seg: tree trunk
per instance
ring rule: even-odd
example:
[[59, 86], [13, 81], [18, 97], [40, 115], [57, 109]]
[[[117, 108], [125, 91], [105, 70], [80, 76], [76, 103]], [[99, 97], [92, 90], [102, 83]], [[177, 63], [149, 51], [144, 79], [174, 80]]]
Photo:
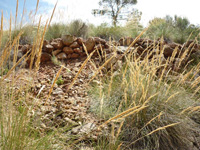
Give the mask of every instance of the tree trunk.
[[113, 16], [113, 26], [116, 27], [117, 23], [117, 16]]

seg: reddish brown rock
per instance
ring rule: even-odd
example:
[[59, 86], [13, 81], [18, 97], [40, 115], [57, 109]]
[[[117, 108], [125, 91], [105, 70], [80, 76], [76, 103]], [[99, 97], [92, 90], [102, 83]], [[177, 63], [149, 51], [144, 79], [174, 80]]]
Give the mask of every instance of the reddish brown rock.
[[63, 50], [64, 53], [68, 55], [68, 54], [72, 54], [74, 52], [72, 48], [68, 47], [64, 47]]
[[44, 47], [44, 52], [50, 53], [51, 54], [54, 49], [55, 48], [51, 45], [49, 44]]
[[41, 63], [49, 61], [51, 61], [51, 55], [49, 53], [43, 52], [41, 55], [40, 63], [41, 61]]
[[78, 37], [76, 41], [77, 41], [78, 44], [82, 46], [83, 42], [84, 42], [83, 38], [79, 37]]
[[85, 43], [86, 50], [88, 53], [92, 52], [95, 46], [95, 42], [94, 38], [89, 38]]
[[62, 37], [62, 41], [64, 45], [69, 46], [70, 45], [75, 41], [76, 41], [77, 38], [75, 36], [67, 35], [63, 35]]
[[108, 49], [109, 47], [109, 46], [106, 42], [105, 44], [105, 48]]
[[74, 42], [69, 46], [72, 48], [79, 48], [81, 46], [77, 43], [79, 42]]
[[74, 53], [72, 54], [71, 54], [70, 58], [75, 58], [73, 59], [78, 58], [79, 58], [79, 54]]
[[50, 43], [49, 42], [48, 40], [44, 40], [43, 43], [43, 48]]
[[64, 45], [61, 39], [59, 38], [60, 39], [56, 39], [51, 42], [51, 45], [56, 49], [61, 49], [65, 46]]
[[61, 53], [56, 56], [58, 58], [56, 59], [62, 60], [67, 58], [67, 55], [63, 52]]
[[171, 57], [174, 50], [174, 49], [167, 45], [165, 45], [164, 48], [164, 52], [163, 53], [165, 57]]
[[102, 45], [106, 44], [106, 40], [102, 39], [98, 37], [94, 37], [95, 43], [98, 44], [104, 44]]
[[74, 52], [79, 54], [83, 52], [80, 48], [76, 48], [75, 47]]
[[56, 56], [58, 54], [63, 50], [56, 50], [52, 52], [52, 55]]

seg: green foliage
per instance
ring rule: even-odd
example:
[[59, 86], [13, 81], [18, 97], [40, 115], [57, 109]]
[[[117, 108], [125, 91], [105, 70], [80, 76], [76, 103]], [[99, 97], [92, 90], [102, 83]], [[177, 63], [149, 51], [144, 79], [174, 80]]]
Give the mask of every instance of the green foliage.
[[99, 5], [103, 7], [103, 9], [94, 9], [93, 12], [94, 15], [98, 14], [102, 15], [106, 15], [111, 16], [112, 20], [113, 26], [116, 26], [119, 19], [119, 18], [122, 19], [126, 16], [120, 14], [126, 12], [126, 13], [128, 12], [124, 10], [128, 10], [128, 7], [137, 3], [137, 0], [113, 0], [115, 1], [111, 0], [100, 0], [99, 3]]
[[112, 40], [116, 40], [116, 41], [120, 39], [121, 37], [130, 36], [128, 37], [133, 37], [133, 38], [137, 36], [143, 28], [141, 25], [135, 26], [130, 22], [128, 23], [130, 24], [126, 24], [125, 26], [118, 26], [112, 27], [114, 26], [109, 26], [108, 24], [104, 23], [96, 27], [97, 26], [90, 26], [91, 31], [90, 32], [90, 36], [94, 36], [102, 38], [108, 40], [111, 38]]
[[68, 29], [67, 25], [59, 23], [55, 23], [51, 25], [48, 29], [45, 35], [45, 39], [49, 40], [59, 38], [64, 34], [68, 34], [67, 29]]
[[64, 82], [63, 78], [61, 77], [63, 76], [59, 76], [56, 82], [57, 85], [62, 85]]
[[87, 24], [81, 20], [75, 20], [71, 22], [68, 26], [68, 30], [69, 34], [74, 35], [78, 37], [80, 37], [87, 38], [89, 33], [89, 28]]
[[188, 38], [193, 39], [196, 37], [198, 37], [199, 31], [197, 27], [191, 24], [190, 23], [188, 19], [183, 17], [174, 16], [174, 18], [170, 17], [171, 16], [167, 16], [164, 18], [156, 18], [149, 22], [149, 28], [146, 34], [148, 37], [157, 39], [163, 36], [163, 37], [171, 40], [178, 43], [182, 44], [188, 40]]
[[88, 37], [89, 31], [88, 25], [84, 22], [80, 20], [75, 20], [71, 22], [72, 23], [66, 24], [56, 23], [51, 25], [48, 29], [45, 35], [45, 39], [49, 40], [57, 38], [59, 38], [63, 35], [65, 34], [69, 34], [74, 35], [78, 37], [84, 37], [84, 38]]
[[95, 36], [105, 39], [109, 40], [109, 38], [111, 38], [117, 40], [121, 38], [123, 35], [124, 37], [124, 32], [123, 27], [118, 26], [114, 27], [110, 27], [108, 24], [104, 23], [105, 24], [102, 24], [96, 27], [93, 27], [92, 31], [91, 36]]
[[17, 28], [9, 33], [9, 31], [4, 31], [3, 34], [1, 48], [4, 48], [9, 41], [11, 40], [11, 42], [17, 37], [20, 32], [22, 33], [20, 38], [19, 40], [19, 44], [32, 44], [34, 39], [36, 38], [37, 32], [37, 26], [31, 25], [27, 25], [23, 27], [20, 29], [21, 28]]

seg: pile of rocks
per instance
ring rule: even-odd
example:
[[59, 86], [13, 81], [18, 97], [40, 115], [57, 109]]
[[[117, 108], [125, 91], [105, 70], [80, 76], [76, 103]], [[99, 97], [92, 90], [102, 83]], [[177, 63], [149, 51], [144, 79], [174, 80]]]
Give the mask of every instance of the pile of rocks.
[[[137, 40], [133, 46], [131, 47], [137, 48], [137, 52], [140, 56], [143, 52], [144, 56], [151, 51], [155, 51], [156, 53], [156, 48], [157, 49], [159, 45], [159, 49], [157, 50], [163, 50], [163, 54], [165, 58], [171, 57], [176, 48], [177, 50], [175, 58], [176, 57], [181, 56], [187, 49], [187, 53], [190, 54], [195, 53], [200, 51], [200, 44], [198, 44], [194, 41], [188, 41], [182, 45], [177, 43], [171, 42], [164, 40], [163, 41], [159, 39], [155, 41], [153, 40], [148, 39], [144, 39], [140, 38], [142, 39]], [[118, 43], [120, 47], [121, 46], [129, 46], [134, 40], [133, 38], [127, 37], [123, 37], [125, 38], [121, 38]], [[146, 51], [146, 52], [143, 51], [147, 50]]]
[[[118, 42], [112, 43], [98, 37], [91, 37], [86, 40], [82, 38], [69, 35], [65, 35], [60, 38], [54, 39], [50, 41], [44, 40], [43, 43], [41, 59], [41, 63], [45, 63], [51, 60], [54, 55], [58, 60], [63, 60], [78, 59], [82, 60], [82, 57], [84, 60], [87, 55], [95, 50], [98, 50], [92, 56], [97, 56], [102, 54], [102, 50], [112, 54], [109, 55], [113, 55], [114, 49], [119, 49], [118, 54], [123, 54], [127, 48], [135, 39], [128, 37], [121, 38]], [[171, 63], [171, 68], [174, 70], [178, 70], [190, 60], [192, 59], [192, 54], [194, 53], [200, 56], [200, 44], [198, 44], [194, 41], [188, 41], [182, 45], [170, 41], [158, 39], [159, 40], [153, 40], [140, 38], [132, 45], [131, 52], [135, 53], [142, 59], [148, 55], [148, 59], [155, 58], [161, 58], [164, 65], [168, 58], [171, 58], [174, 54], [173, 60]], [[23, 54], [32, 49], [32, 45], [24, 45], [19, 47], [19, 48]], [[28, 64], [31, 61], [27, 60]], [[181, 56], [185, 56], [182, 59]]]
[[[56, 59], [62, 60], [69, 59], [73, 59], [80, 58], [88, 55], [86, 54], [92, 52], [96, 49], [100, 51], [109, 47], [105, 40], [97, 37], [92, 37], [85, 40], [82, 38], [69, 35], [65, 35], [60, 38], [54, 39], [50, 41], [44, 40], [42, 49], [41, 62], [46, 62], [51, 60], [52, 56], [54, 56], [58, 58]], [[25, 45], [20, 47], [23, 53], [24, 54], [32, 48], [32, 46], [30, 45]], [[97, 52], [93, 55], [97, 55], [98, 54]]]
[[[140, 57], [142, 59], [146, 58], [147, 54], [149, 59], [156, 58], [161, 58], [162, 64], [165, 64], [168, 59], [170, 60], [170, 64], [168, 64], [168, 67], [174, 71], [178, 71], [179, 70], [191, 60], [194, 58], [194, 55], [198, 57], [200, 57], [200, 44], [197, 44], [197, 42], [192, 40], [188, 41], [182, 45], [180, 44], [165, 40], [163, 40], [159, 39], [154, 41], [154, 40], [140, 38], [132, 45], [131, 52], [134, 51], [138, 57]], [[128, 37], [124, 37], [126, 38], [121, 38], [118, 42], [118, 48], [122, 47], [126, 47], [130, 45], [134, 40], [135, 39]]]

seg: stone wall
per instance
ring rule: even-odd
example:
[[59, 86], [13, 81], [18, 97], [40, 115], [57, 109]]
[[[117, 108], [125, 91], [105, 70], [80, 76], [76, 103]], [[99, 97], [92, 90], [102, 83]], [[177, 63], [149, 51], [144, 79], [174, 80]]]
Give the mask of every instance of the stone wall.
[[[88, 54], [92, 52], [96, 49], [98, 50], [94, 54], [94, 56], [101, 54], [102, 50], [108, 53], [112, 52], [112, 49], [117, 49], [122, 48], [122, 54], [127, 48], [135, 39], [128, 37], [121, 38], [118, 42], [108, 42], [105, 40], [98, 37], [92, 37], [85, 40], [82, 38], [69, 35], [65, 35], [60, 38], [54, 39], [50, 41], [44, 40], [42, 49], [41, 64], [51, 60], [54, 55], [58, 60], [78, 59], [86, 57], [88, 52]], [[174, 57], [172, 63], [172, 68], [176, 68], [175, 64], [179, 64], [178, 66], [186, 64], [191, 58], [192, 54], [198, 55], [200, 58], [200, 45], [195, 41], [188, 41], [182, 45], [164, 40], [159, 39], [155, 40], [145, 39], [139, 38], [132, 47], [131, 49], [135, 54], [142, 59], [148, 55], [149, 59], [154, 58], [158, 58], [162, 60], [164, 64], [168, 58]], [[18, 48], [24, 54], [28, 52], [28, 51], [32, 49], [32, 45], [23, 45]], [[184, 60], [180, 58], [184, 55]], [[119, 50], [117, 54], [120, 54]], [[173, 69], [176, 70], [178, 69]]]
[[[106, 41], [103, 39], [96, 37], [92, 37], [85, 40], [82, 38], [69, 35], [65, 35], [60, 38], [54, 39], [50, 41], [44, 40], [43, 43], [42, 51], [41, 60], [42, 63], [48, 61], [50, 61], [52, 56], [58, 57], [56, 58], [59, 60], [72, 59], [76, 59], [87, 55], [88, 52], [88, 54], [92, 52], [96, 49], [98, 50], [102, 50], [109, 47]], [[33, 48], [32, 47], [31, 45], [30, 45], [22, 45], [24, 46], [20, 46], [20, 49], [24, 55], [26, 53]]]

